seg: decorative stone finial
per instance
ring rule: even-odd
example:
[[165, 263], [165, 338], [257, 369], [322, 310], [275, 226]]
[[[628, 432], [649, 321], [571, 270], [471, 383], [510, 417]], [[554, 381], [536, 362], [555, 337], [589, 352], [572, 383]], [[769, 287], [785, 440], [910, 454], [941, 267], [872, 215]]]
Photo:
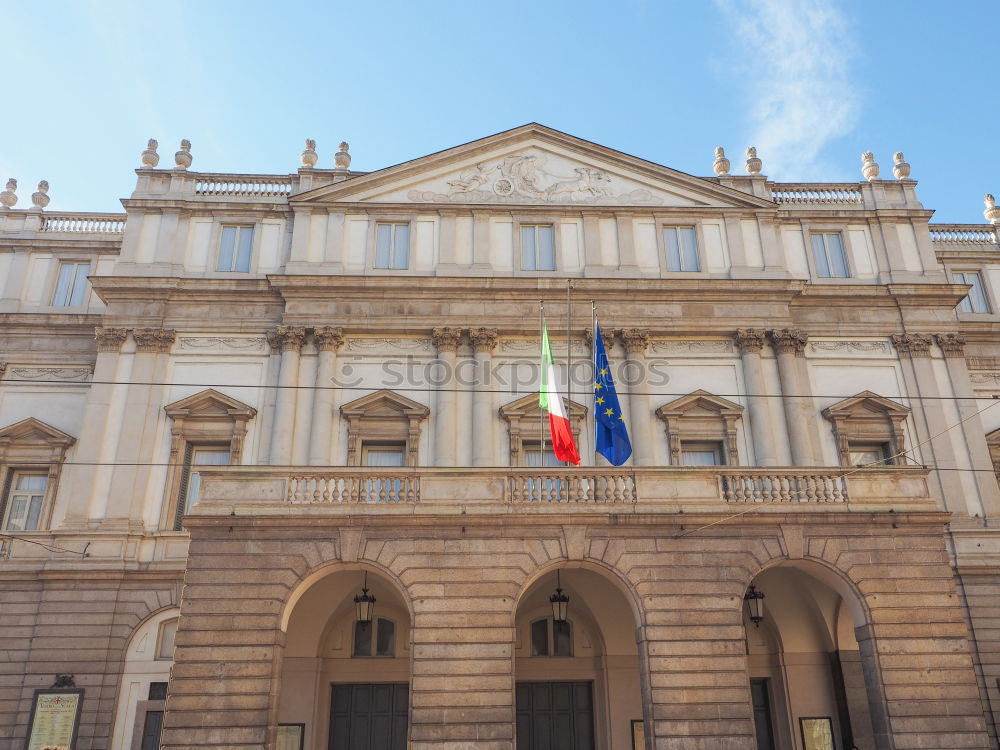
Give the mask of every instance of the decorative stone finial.
[[180, 150], [175, 153], [175, 163], [178, 169], [186, 169], [190, 167], [193, 160], [190, 152], [191, 146], [190, 140], [182, 139], [180, 143]]
[[867, 180], [871, 181], [877, 179], [879, 174], [879, 166], [875, 161], [873, 152], [867, 151], [862, 154], [862, 174]]
[[32, 194], [31, 199], [34, 206], [39, 209], [44, 209], [49, 204], [50, 200], [49, 196], [47, 195], [49, 188], [49, 183], [45, 180], [43, 180], [38, 183], [38, 191]]
[[5, 208], [10, 209], [17, 203], [16, 188], [17, 190], [17, 181], [13, 178], [9, 178], [6, 184], [6, 189], [2, 192], [0, 192], [0, 202]]
[[[995, 225], [1000, 225], [1000, 208], [997, 207], [995, 197], [991, 194], [985, 194], [984, 201], [985, 209], [983, 213], [986, 220]], [[0, 194], [0, 198], [2, 198], [2, 194]]]
[[910, 175], [911, 169], [909, 164], [905, 160], [902, 152], [895, 152], [894, 157], [894, 162], [893, 173], [897, 180], [902, 180], [908, 178]]
[[158, 165], [160, 157], [157, 152], [158, 143], [156, 139], [149, 139], [148, 141], [146, 150], [141, 153], [141, 163], [144, 168], [154, 168]]
[[316, 141], [312, 139], [305, 139], [305, 148], [301, 154], [301, 163], [304, 168], [312, 168], [316, 165], [318, 158], [315, 148], [316, 148]]
[[335, 165], [337, 169], [347, 170], [350, 166], [351, 162], [351, 156], [349, 152], [349, 145], [345, 140], [339, 144], [339, 150], [334, 157]]
[[715, 159], [713, 163], [713, 167], [715, 174], [720, 176], [728, 174], [730, 169], [730, 160], [725, 155], [723, 147], [719, 146], [715, 150]]
[[762, 170], [762, 162], [760, 158], [758, 159], [756, 147], [752, 146], [747, 148], [746, 155], [746, 160], [745, 167], [748, 174], [754, 175], [759, 174]]

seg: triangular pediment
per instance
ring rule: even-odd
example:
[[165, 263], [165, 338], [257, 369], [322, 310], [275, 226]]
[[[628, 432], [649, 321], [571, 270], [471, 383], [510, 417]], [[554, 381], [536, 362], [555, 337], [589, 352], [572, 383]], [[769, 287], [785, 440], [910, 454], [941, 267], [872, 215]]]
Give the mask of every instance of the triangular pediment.
[[648, 206], [679, 207], [773, 207], [774, 203], [742, 192], [536, 124], [529, 124], [417, 159], [293, 196], [290, 204], [341, 202], [464, 204]]
[[206, 390], [180, 400], [164, 407], [167, 414], [176, 421], [178, 418], [208, 420], [219, 419], [236, 419], [249, 420], [255, 416], [256, 410], [252, 407], [213, 389]]
[[842, 417], [854, 418], [875, 417], [894, 417], [898, 419], [905, 418], [909, 413], [909, 408], [892, 400], [882, 397], [872, 391], [865, 391], [836, 403], [823, 410], [823, 415], [828, 419]]
[[75, 438], [60, 430], [35, 418], [29, 418], [0, 429], [0, 443], [39, 444], [68, 447], [75, 442]]
[[[532, 393], [500, 407], [499, 412], [502, 418], [508, 422], [515, 421], [538, 420], [540, 411], [538, 393]], [[584, 419], [587, 414], [588, 408], [570, 399], [562, 399], [571, 421]]]
[[357, 399], [342, 406], [341, 411], [346, 418], [384, 419], [412, 418], [425, 419], [429, 414], [428, 407], [387, 389], [383, 389]]
[[661, 418], [666, 417], [683, 416], [689, 418], [701, 417], [738, 416], [742, 413], [743, 407], [735, 402], [699, 389], [660, 407], [656, 412]]

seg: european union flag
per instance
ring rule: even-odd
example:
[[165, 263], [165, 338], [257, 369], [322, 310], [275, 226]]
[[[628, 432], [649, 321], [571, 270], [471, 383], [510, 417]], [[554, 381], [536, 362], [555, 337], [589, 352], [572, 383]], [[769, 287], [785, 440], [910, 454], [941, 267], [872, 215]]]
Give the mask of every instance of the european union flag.
[[599, 325], [595, 324], [594, 340], [595, 362], [595, 405], [596, 451], [602, 455], [613, 465], [620, 466], [631, 456], [632, 449], [623, 415], [617, 395]]

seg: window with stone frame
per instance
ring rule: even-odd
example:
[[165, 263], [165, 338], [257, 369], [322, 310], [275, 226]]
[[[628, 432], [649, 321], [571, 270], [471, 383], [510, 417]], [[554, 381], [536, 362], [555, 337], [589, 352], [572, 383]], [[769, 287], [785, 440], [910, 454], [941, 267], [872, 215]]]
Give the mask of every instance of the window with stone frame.
[[904, 425], [910, 411], [907, 407], [869, 391], [865, 391], [854, 396], [836, 403], [823, 410], [822, 415], [831, 422], [836, 443], [839, 463], [843, 466], [867, 466], [872, 467], [902, 465], [906, 463], [905, 451]]
[[530, 655], [536, 657], [540, 656], [569, 657], [573, 655], [572, 640], [572, 627], [569, 621], [556, 622], [551, 616], [532, 621], [530, 625], [530, 642], [531, 646]]
[[160, 528], [182, 530], [182, 517], [197, 502], [200, 489], [200, 477], [197, 466], [237, 465], [241, 463], [242, 451], [249, 421], [256, 415], [256, 409], [211, 388], [164, 407], [172, 422], [171, 433], [170, 467]]
[[[347, 462], [349, 466], [367, 465], [369, 460], [382, 462], [369, 464], [387, 466], [399, 465], [413, 467], [418, 465], [418, 451], [422, 426], [430, 412], [428, 407], [391, 391], [384, 389], [355, 400], [341, 407], [341, 413], [348, 426], [348, 441]], [[388, 463], [397, 461], [401, 451], [404, 463]]]
[[0, 531], [21, 532], [47, 529], [50, 524], [53, 503], [60, 473], [68, 448], [75, 442], [75, 438], [37, 419], [29, 418], [0, 430]]
[[375, 226], [375, 260], [374, 265], [375, 269], [405, 270], [409, 268], [409, 246], [410, 224], [403, 222], [378, 222]]
[[[510, 467], [565, 466], [564, 462], [557, 461], [551, 451], [551, 441], [548, 418], [540, 411], [538, 394], [534, 393], [502, 406], [499, 410], [500, 415], [508, 427]], [[587, 408], [580, 404], [565, 398], [564, 403], [570, 422], [574, 440], [580, 446], [580, 429], [586, 422]], [[541, 445], [544, 437], [545, 443], [545, 455], [541, 455]]]
[[671, 465], [707, 466], [716, 465], [739, 465], [737, 430], [744, 409], [741, 405], [703, 390], [698, 390], [657, 408], [656, 415], [664, 422]]
[[396, 642], [396, 625], [394, 621], [384, 617], [378, 616], [367, 622], [355, 621], [353, 634], [352, 657], [356, 658], [373, 657], [394, 657]]

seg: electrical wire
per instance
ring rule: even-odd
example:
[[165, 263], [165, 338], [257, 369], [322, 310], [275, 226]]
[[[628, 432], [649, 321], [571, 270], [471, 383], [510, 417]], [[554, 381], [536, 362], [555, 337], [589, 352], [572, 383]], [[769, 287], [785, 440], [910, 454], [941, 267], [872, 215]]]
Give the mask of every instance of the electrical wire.
[[59, 552], [75, 554], [85, 557], [89, 557], [87, 550], [91, 544], [88, 541], [85, 549], [81, 551], [64, 548], [54, 544], [49, 544], [5, 532], [0, 532], [0, 539], [8, 539], [20, 541], [39, 546], [51, 552]]

